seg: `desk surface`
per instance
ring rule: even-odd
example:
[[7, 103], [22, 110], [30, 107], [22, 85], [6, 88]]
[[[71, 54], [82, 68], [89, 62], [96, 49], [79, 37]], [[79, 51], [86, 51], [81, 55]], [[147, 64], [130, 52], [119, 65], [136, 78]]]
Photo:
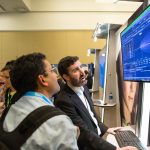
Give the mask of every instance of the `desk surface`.
[[[119, 147], [119, 146], [114, 135], [110, 134], [109, 133], [106, 139], [107, 141], [117, 147]], [[125, 130], [130, 130], [134, 132], [135, 133], [134, 129], [129, 126], [125, 127]], [[150, 147], [147, 147], [147, 150], [150, 150]]]
[[116, 105], [116, 103], [103, 103], [105, 104], [98, 102], [100, 101], [93, 101], [94, 106], [101, 107], [112, 107]]

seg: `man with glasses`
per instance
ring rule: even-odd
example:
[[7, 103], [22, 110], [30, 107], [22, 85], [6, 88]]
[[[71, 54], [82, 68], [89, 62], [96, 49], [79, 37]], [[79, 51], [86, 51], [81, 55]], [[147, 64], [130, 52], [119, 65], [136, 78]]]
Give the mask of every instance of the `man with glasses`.
[[[57, 82], [57, 76], [54, 71], [50, 64], [46, 58], [46, 56], [40, 53], [34, 53], [19, 57], [16, 61], [12, 70], [10, 73], [10, 78], [13, 86], [17, 91], [18, 96], [17, 97], [15, 104], [13, 104], [8, 112], [4, 121], [4, 129], [9, 132], [15, 129], [17, 126], [26, 116], [39, 107], [47, 105], [54, 106], [51, 100], [52, 95], [59, 91], [59, 86]], [[77, 128], [72, 122], [68, 116], [61, 114], [63, 115], [56, 116], [50, 119], [45, 122], [31, 135], [26, 142], [21, 148], [23, 150], [32, 150], [36, 149], [41, 150], [78, 150], [77, 142], [76, 137], [77, 139]], [[39, 117], [41, 116], [36, 116]]]

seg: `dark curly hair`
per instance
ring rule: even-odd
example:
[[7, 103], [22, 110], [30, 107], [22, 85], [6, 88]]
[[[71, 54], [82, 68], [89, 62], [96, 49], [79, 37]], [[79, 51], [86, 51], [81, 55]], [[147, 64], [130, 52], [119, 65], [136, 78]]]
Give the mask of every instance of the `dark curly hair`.
[[45, 61], [46, 57], [44, 54], [38, 53], [31, 53], [33, 54], [24, 55], [18, 58], [15, 62], [14, 66], [10, 72], [10, 79], [13, 86], [16, 90], [16, 91], [20, 93], [24, 93], [28, 91], [34, 91], [36, 90], [38, 85], [37, 86], [37, 81], [38, 75], [43, 74], [44, 74], [45, 70], [45, 65], [43, 61], [44, 59]]
[[11, 60], [10, 62], [9, 60], [1, 70], [2, 72], [6, 70], [12, 70], [15, 62], [15, 60]]
[[59, 61], [58, 65], [58, 69], [60, 76], [63, 76], [63, 74], [67, 74], [68, 76], [68, 67], [72, 65], [78, 60], [79, 60], [79, 57], [75, 56], [67, 56], [63, 58]]

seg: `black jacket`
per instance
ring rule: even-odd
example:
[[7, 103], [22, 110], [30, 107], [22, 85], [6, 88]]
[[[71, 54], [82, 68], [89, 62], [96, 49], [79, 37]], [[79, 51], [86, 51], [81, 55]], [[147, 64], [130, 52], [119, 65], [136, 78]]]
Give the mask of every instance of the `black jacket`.
[[[114, 150], [117, 148], [100, 137], [98, 135], [96, 126], [91, 117], [88, 111], [78, 96], [69, 86], [65, 85], [61, 90], [58, 95], [56, 99], [54, 101], [55, 106], [60, 108], [62, 110], [70, 117], [74, 124], [80, 128], [80, 135], [78, 141], [78, 145], [80, 150]], [[96, 119], [98, 120], [98, 119], [95, 112], [88, 88], [86, 87], [84, 87], [84, 94], [87, 99]], [[99, 122], [99, 126], [101, 130], [101, 137], [108, 129], [103, 123]]]

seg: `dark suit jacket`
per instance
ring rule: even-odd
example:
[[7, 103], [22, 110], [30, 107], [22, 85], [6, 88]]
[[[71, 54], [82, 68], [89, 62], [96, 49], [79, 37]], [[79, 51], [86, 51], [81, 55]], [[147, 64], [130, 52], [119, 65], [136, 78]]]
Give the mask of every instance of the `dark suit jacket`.
[[[112, 145], [104, 140], [100, 137], [98, 135], [96, 126], [91, 117], [88, 111], [78, 96], [69, 86], [65, 85], [61, 90], [58, 95], [56, 99], [54, 101], [55, 106], [60, 108], [62, 110], [70, 117], [74, 124], [80, 128], [80, 135], [78, 141], [78, 145], [80, 150], [114, 150], [117, 148]], [[92, 100], [91, 100], [89, 91], [87, 87], [84, 87], [84, 94], [87, 99], [96, 119], [98, 120], [93, 106]], [[103, 123], [99, 122], [99, 126], [101, 130], [101, 137], [108, 129]]]

